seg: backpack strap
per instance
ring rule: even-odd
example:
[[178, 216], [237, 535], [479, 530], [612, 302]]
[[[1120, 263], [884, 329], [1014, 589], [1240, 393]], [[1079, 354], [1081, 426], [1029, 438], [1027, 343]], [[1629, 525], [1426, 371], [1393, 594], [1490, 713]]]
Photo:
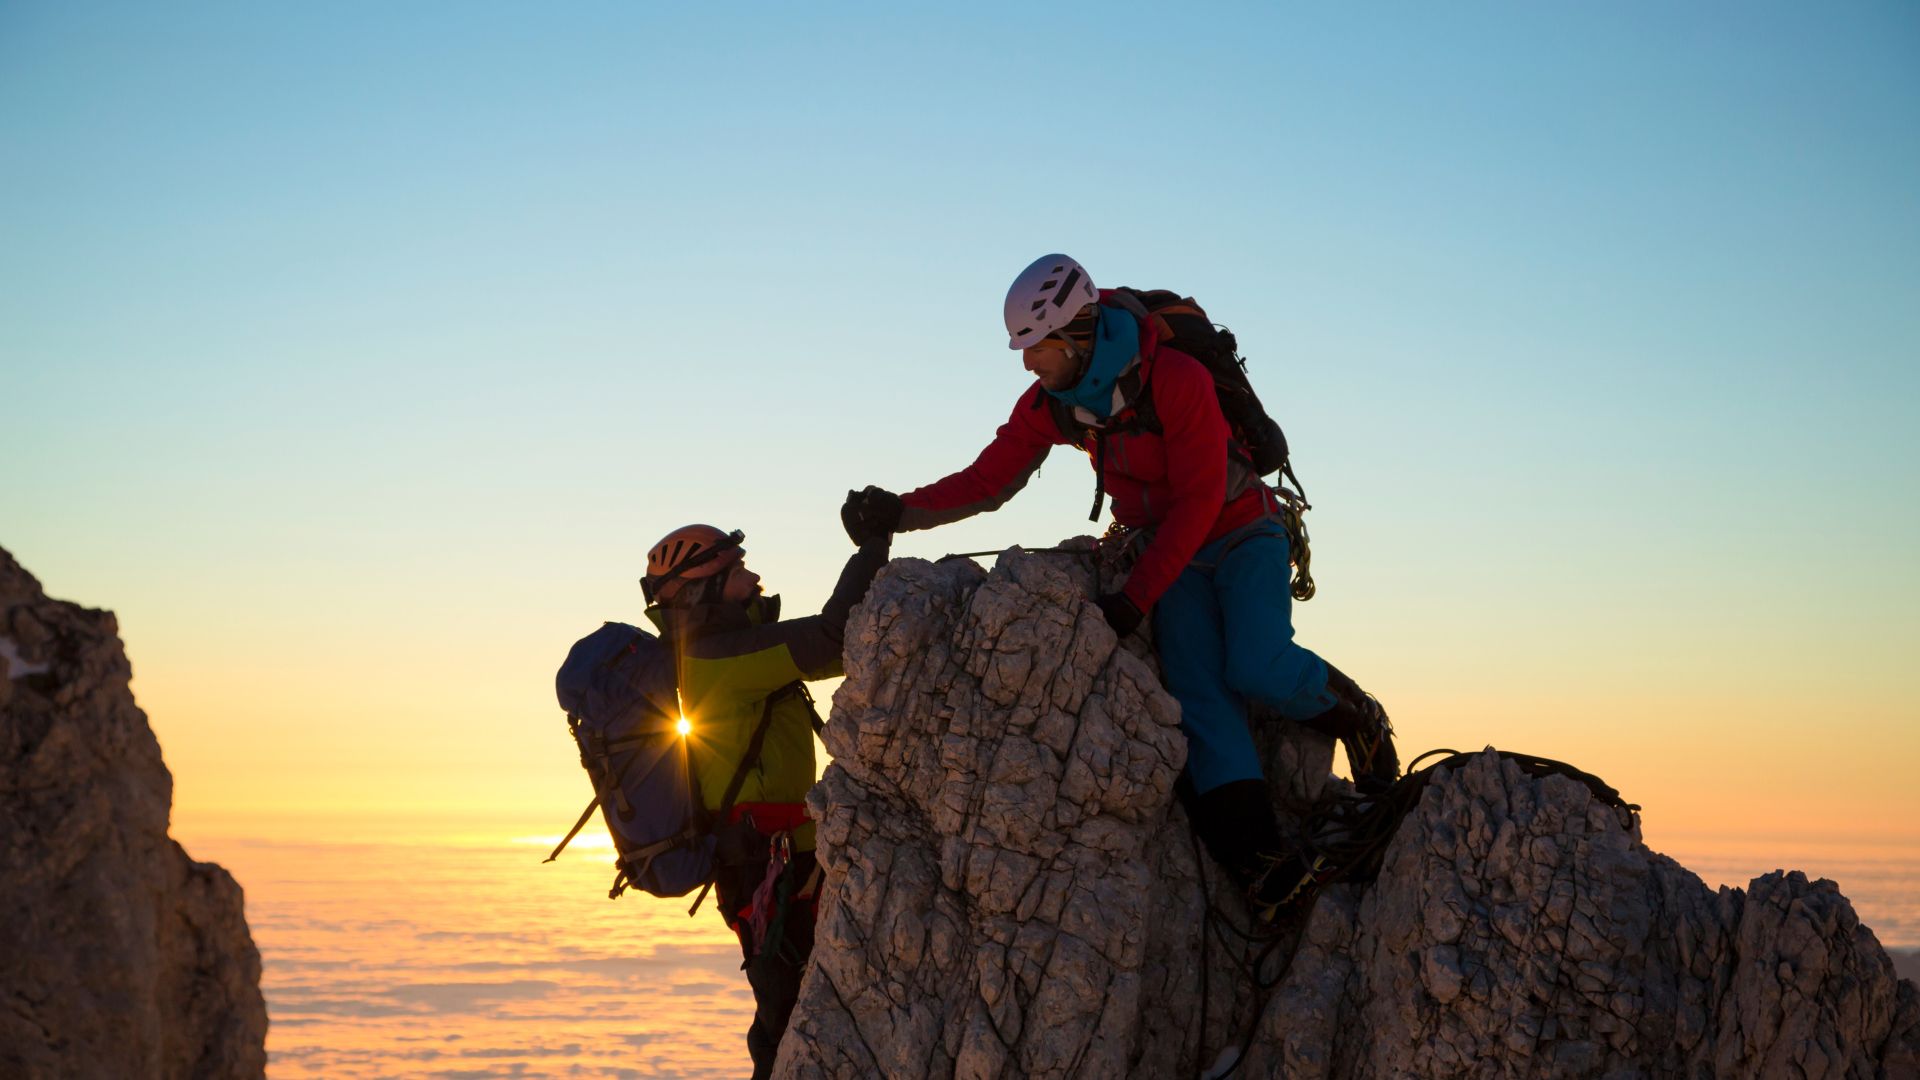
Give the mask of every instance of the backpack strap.
[[547, 858], [543, 860], [543, 864], [555, 861], [588, 822], [596, 809], [600, 806], [603, 800], [603, 794], [597, 790], [594, 797], [587, 805], [576, 822], [560, 841]]
[[[806, 696], [802, 683], [798, 679], [776, 690], [766, 698], [761, 719], [752, 736], [749, 745], [725, 791], [720, 805], [715, 813], [716, 819], [724, 819], [732, 808], [749, 770], [759, 761], [765, 737], [770, 727], [775, 707], [779, 701], [796, 693]], [[808, 697], [809, 711], [811, 712], [811, 701]]]
[[1042, 389], [1033, 402], [1031, 409], [1046, 409], [1068, 445], [1079, 447], [1091, 428], [1074, 417], [1070, 407]]
[[[750, 768], [758, 761], [776, 704], [784, 697], [797, 693], [806, 703], [813, 728], [817, 734], [824, 727], [813, 701], [802, 682], [797, 680], [771, 693], [766, 700], [761, 719], [750, 741], [749, 746], [727, 788], [715, 817], [724, 818], [731, 808]], [[640, 863], [640, 871], [625, 876], [630, 878], [644, 871], [645, 864], [655, 856], [682, 844], [695, 840], [709, 830], [703, 822], [696, 821], [680, 833], [629, 852], [624, 861], [632, 860]], [[598, 791], [573, 826], [543, 863], [554, 861], [585, 826], [597, 808], [607, 801], [607, 791]], [[616, 790], [619, 777], [608, 774], [606, 787]], [[636, 737], [618, 741], [622, 744], [644, 741]]]
[[1111, 421], [1098, 429], [1086, 428], [1095, 433], [1094, 467], [1096, 475], [1096, 496], [1088, 521], [1097, 523], [1103, 508], [1105, 493], [1104, 465], [1107, 443], [1110, 438], [1142, 431], [1153, 434], [1161, 434], [1162, 430], [1153, 401], [1150, 379], [1146, 378], [1144, 362], [1128, 375], [1138, 380], [1138, 385], [1128, 397], [1128, 414], [1125, 420]]
[[[714, 814], [714, 820], [724, 820], [732, 808], [743, 785], [748, 772], [759, 760], [765, 737], [770, 727], [776, 705], [781, 700], [797, 693], [806, 703], [817, 731], [820, 724], [810, 696], [801, 680], [796, 680], [770, 693], [765, 701], [761, 719], [752, 736], [749, 745], [724, 793], [721, 804]], [[689, 917], [694, 916], [715, 882], [710, 876], [688, 911]], [[694, 837], [711, 829], [701, 828], [697, 823], [687, 831], [699, 830]]]
[[797, 681], [791, 685], [797, 692], [806, 706], [809, 714], [810, 724], [815, 735], [821, 735], [824, 731], [825, 724], [818, 712], [816, 704], [804, 682]]
[[[597, 808], [608, 801], [609, 793], [619, 798], [625, 797], [618, 786], [624, 774], [616, 775], [607, 770], [605, 786], [597, 791], [570, 830], [564, 836], [542, 864], [555, 861], [588, 822]], [[645, 741], [642, 736], [629, 736], [613, 740], [597, 740], [603, 744], [601, 756], [604, 762], [610, 762], [613, 752], [626, 749], [635, 744]], [[577, 719], [569, 716], [570, 728], [578, 725]]]
[[1089, 517], [1090, 522], [1098, 522], [1103, 507], [1105, 495], [1104, 478], [1104, 466], [1107, 443], [1106, 438], [1097, 438], [1095, 446], [1094, 467], [1096, 475], [1096, 488], [1095, 499]]

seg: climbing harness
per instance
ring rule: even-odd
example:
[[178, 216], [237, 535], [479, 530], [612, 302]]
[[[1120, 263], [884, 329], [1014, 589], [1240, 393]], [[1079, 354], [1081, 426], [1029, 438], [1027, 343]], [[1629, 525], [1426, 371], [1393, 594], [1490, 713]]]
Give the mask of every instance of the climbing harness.
[[798, 906], [815, 904], [822, 875], [818, 860], [808, 860], [809, 870], [803, 880], [797, 880], [797, 860], [791, 831], [781, 831], [770, 838], [766, 869], [742, 917], [749, 955], [740, 967], [760, 973], [781, 959], [795, 964], [801, 960], [786, 935], [788, 921]]
[[743, 969], [753, 964], [757, 970], [771, 964], [783, 947], [787, 919], [794, 900], [794, 886], [789, 871], [793, 862], [792, 834], [783, 830], [771, 838], [769, 857], [764, 877], [752, 895], [747, 923], [750, 928], [751, 957], [742, 964]]

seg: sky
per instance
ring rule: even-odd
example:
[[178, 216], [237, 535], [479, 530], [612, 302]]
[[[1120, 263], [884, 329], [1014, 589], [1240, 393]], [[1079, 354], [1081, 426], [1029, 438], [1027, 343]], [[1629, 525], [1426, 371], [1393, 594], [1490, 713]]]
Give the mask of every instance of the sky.
[[[1650, 840], [1920, 843], [1920, 623], [1920, 434], [1920, 9], [1909, 4], [1163, 5], [172, 4], [0, 2], [0, 539], [56, 596], [117, 611], [145, 707], [176, 778], [175, 818], [319, 815], [424, 823], [502, 817], [568, 824], [587, 794], [550, 682], [570, 643], [607, 619], [639, 621], [645, 548], [689, 520], [746, 530], [749, 562], [796, 614], [818, 609], [849, 550], [836, 514], [849, 487], [913, 488], [970, 462], [1028, 382], [999, 322], [1004, 288], [1037, 255], [1070, 252], [1103, 284], [1181, 290], [1235, 331], [1308, 490], [1317, 598], [1295, 610], [1299, 638], [1381, 697], [1410, 752], [1496, 745], [1576, 762], [1645, 806]], [[1002, 512], [896, 542], [899, 556], [1044, 545], [1090, 530], [1091, 471], [1066, 449]]]

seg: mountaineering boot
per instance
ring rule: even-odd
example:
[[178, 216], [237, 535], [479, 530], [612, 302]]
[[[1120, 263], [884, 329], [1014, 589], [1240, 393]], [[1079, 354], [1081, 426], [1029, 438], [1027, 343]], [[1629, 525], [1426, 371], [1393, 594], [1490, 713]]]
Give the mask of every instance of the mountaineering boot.
[[1373, 795], [1385, 791], [1400, 775], [1398, 756], [1392, 740], [1392, 728], [1385, 710], [1375, 698], [1362, 689], [1349, 677], [1329, 663], [1327, 667], [1327, 689], [1337, 699], [1333, 709], [1304, 721], [1307, 725], [1339, 740], [1344, 746], [1355, 786], [1362, 794]]
[[1250, 867], [1258, 850], [1279, 848], [1281, 844], [1277, 822], [1264, 780], [1246, 779], [1226, 783], [1196, 796], [1190, 803], [1195, 829], [1214, 861], [1237, 877], [1241, 868]]
[[1213, 858], [1240, 889], [1257, 924], [1269, 924], [1305, 900], [1332, 869], [1325, 860], [1282, 839], [1264, 779], [1232, 781], [1195, 797], [1190, 804], [1196, 830]]

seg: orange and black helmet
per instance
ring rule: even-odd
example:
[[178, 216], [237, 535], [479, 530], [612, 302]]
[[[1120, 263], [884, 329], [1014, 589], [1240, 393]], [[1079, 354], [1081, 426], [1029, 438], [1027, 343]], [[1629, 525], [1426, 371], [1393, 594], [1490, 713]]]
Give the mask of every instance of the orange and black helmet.
[[742, 561], [744, 533], [738, 530], [727, 533], [711, 525], [696, 524], [674, 529], [648, 550], [647, 575], [640, 580], [648, 601], [664, 602], [680, 590], [668, 587], [677, 582], [707, 578], [722, 574]]

